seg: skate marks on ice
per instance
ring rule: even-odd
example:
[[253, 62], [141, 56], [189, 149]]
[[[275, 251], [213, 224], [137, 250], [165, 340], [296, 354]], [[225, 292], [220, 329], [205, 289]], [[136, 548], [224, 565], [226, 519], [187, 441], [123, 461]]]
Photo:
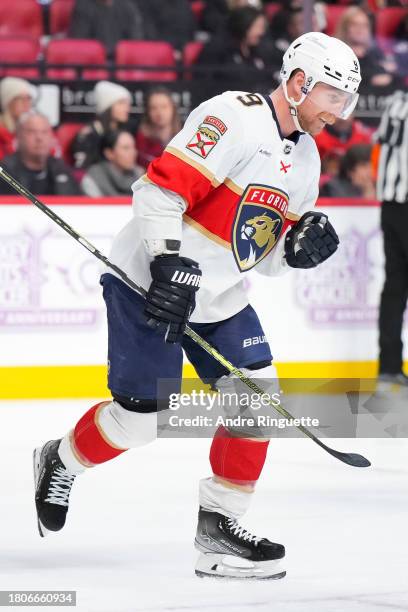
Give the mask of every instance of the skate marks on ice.
[[[243, 523], [249, 530], [286, 544], [286, 579], [271, 582], [241, 583], [198, 578], [193, 574], [198, 552], [193, 547], [197, 510], [197, 480], [208, 474], [208, 440], [161, 440], [150, 446], [128, 453], [75, 479], [67, 525], [62, 532], [43, 539], [38, 536], [35, 518], [31, 455], [34, 446], [65, 433], [93, 402], [84, 400], [76, 402], [1, 402], [0, 455], [1, 469], [0, 540], [0, 589], [54, 589], [76, 590], [80, 612], [145, 612], [173, 611], [210, 612], [242, 612], [271, 610], [278, 612], [367, 612], [408, 610], [408, 590], [406, 586], [406, 569], [408, 565], [408, 539], [406, 526], [408, 445], [405, 440], [359, 440], [359, 449], [374, 461], [369, 471], [354, 470], [325, 457], [306, 440], [273, 440], [253, 505]], [[345, 450], [353, 450], [356, 440], [342, 440]]]

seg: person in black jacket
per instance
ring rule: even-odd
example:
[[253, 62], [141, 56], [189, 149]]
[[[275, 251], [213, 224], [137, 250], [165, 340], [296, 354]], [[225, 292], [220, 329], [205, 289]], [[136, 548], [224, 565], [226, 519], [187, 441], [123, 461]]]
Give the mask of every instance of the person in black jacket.
[[[54, 137], [48, 118], [36, 111], [30, 111], [21, 117], [17, 126], [17, 152], [4, 158], [1, 163], [4, 169], [8, 172], [27, 189], [35, 194], [42, 195], [59, 195], [64, 196], [81, 195], [81, 191], [68, 166], [60, 159], [52, 157], [50, 153], [54, 143]], [[0, 195], [16, 194], [9, 185], [2, 181], [0, 181]]]
[[207, 0], [204, 9], [201, 21], [201, 28], [213, 35], [224, 35], [228, 27], [228, 22], [230, 11], [247, 6], [252, 6], [253, 8], [262, 9], [262, 4], [261, 0]]
[[[267, 24], [262, 11], [248, 6], [231, 11], [228, 22], [228, 30], [226, 35], [214, 37], [204, 47], [195, 65], [207, 65], [213, 78], [222, 79], [225, 85], [225, 79], [229, 77], [233, 83], [242, 78], [241, 72], [230, 68], [241, 67], [244, 72], [246, 68], [256, 70], [264, 70], [265, 65], [260, 52], [260, 43], [265, 33]], [[247, 82], [252, 74], [247, 72], [245, 76]]]
[[152, 38], [153, 33], [149, 30], [150, 25], [143, 16], [137, 5], [130, 0], [77, 0], [73, 12], [69, 34], [71, 38], [92, 39], [98, 40], [104, 44], [110, 57], [113, 57], [116, 43], [121, 40], [145, 39]]
[[77, 134], [71, 146], [71, 153], [73, 157], [75, 168], [79, 170], [83, 170], [104, 159], [102, 148], [102, 141], [105, 134], [112, 130], [126, 130], [135, 133], [136, 127], [130, 119], [131, 103], [131, 94], [126, 88], [116, 83], [105, 81], [99, 81], [94, 88], [95, 106], [96, 115], [94, 120], [89, 124], [84, 126]]
[[196, 24], [190, 1], [188, 0], [132, 0], [133, 6], [134, 4], [142, 15], [145, 23], [149, 24], [152, 33], [151, 38], [166, 41], [173, 45], [175, 49], [181, 51], [186, 43], [194, 39]]

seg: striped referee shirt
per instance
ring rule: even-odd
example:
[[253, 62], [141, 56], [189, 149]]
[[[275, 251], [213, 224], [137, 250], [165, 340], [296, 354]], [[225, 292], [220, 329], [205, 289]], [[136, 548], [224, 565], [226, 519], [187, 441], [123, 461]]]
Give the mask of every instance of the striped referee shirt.
[[377, 196], [380, 201], [403, 203], [408, 203], [408, 93], [401, 91], [397, 91], [389, 98], [376, 135], [381, 147], [377, 184]]

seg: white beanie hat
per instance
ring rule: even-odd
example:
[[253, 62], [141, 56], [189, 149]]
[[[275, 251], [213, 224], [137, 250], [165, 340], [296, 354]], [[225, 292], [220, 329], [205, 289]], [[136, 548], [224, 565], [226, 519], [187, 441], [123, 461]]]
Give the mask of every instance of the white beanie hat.
[[108, 109], [115, 103], [125, 99], [131, 102], [131, 96], [129, 91], [124, 87], [120, 85], [106, 81], [99, 81], [94, 89], [95, 96], [96, 112], [99, 116]]
[[24, 95], [29, 94], [33, 99], [35, 89], [29, 82], [23, 79], [15, 77], [6, 77], [1, 80], [0, 85], [0, 102], [2, 110], [4, 111], [12, 100], [20, 95]]

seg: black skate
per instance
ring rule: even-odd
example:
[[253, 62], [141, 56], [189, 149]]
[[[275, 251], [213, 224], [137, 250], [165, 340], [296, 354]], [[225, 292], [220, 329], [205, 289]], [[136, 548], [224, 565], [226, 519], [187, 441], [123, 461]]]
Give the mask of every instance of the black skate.
[[196, 565], [195, 574], [200, 577], [208, 576], [224, 578], [253, 579], [276, 579], [283, 578], [287, 572], [282, 568], [280, 560], [285, 556], [285, 549], [283, 545], [271, 542], [264, 538], [259, 538], [251, 534], [239, 525], [237, 521], [219, 513], [207, 511], [200, 507], [198, 518], [198, 524], [195, 542], [195, 546], [201, 553]]
[[45, 537], [50, 531], [55, 532], [61, 530], [64, 526], [68, 509], [70, 492], [75, 476], [69, 473], [66, 469], [59, 456], [57, 451], [61, 440], [51, 440], [44, 444], [43, 448], [36, 448], [33, 453], [34, 467], [35, 495], [35, 500], [37, 512], [38, 527], [41, 537]]

